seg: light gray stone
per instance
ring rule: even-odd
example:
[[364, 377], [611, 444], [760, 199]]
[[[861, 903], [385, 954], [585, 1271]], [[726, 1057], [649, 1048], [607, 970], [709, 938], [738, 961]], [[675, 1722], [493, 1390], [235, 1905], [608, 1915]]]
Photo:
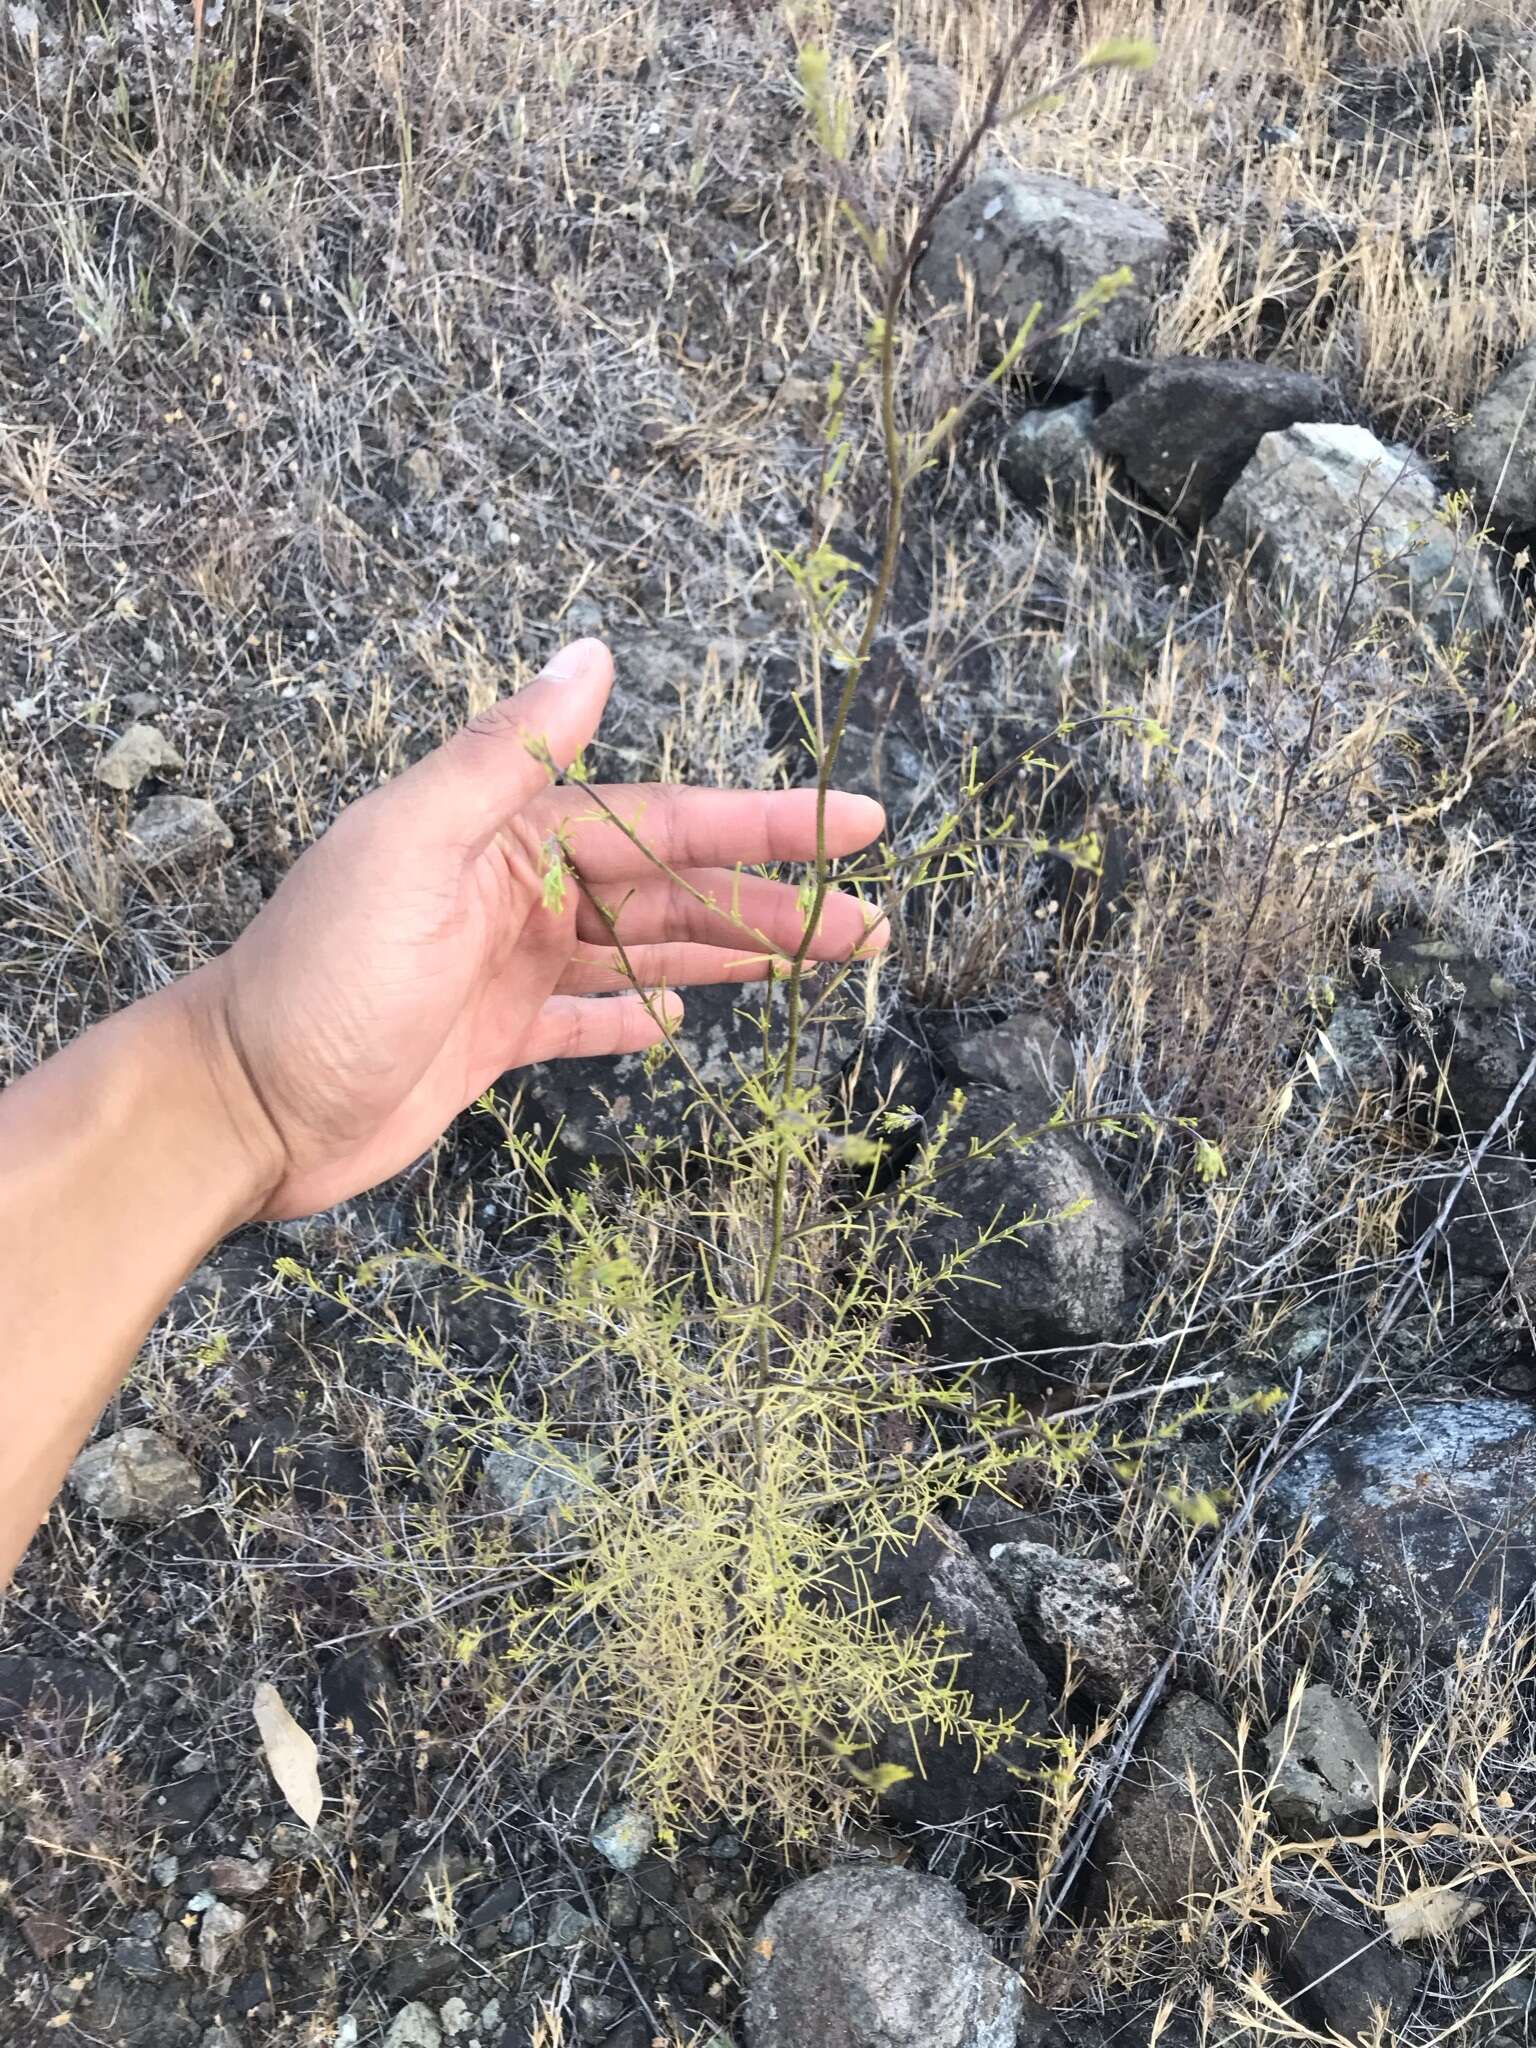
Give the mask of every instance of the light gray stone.
[[71, 1469], [70, 1484], [77, 1498], [107, 1521], [149, 1525], [160, 1524], [202, 1500], [202, 1483], [195, 1467], [159, 1433], [135, 1424], [112, 1433], [82, 1450]]
[[[978, 1088], [955, 1120], [949, 1146], [955, 1169], [943, 1186], [947, 1213], [928, 1216], [914, 1237], [914, 1250], [930, 1270], [958, 1252], [969, 1260], [931, 1316], [931, 1342], [940, 1355], [961, 1362], [1099, 1342], [1118, 1333], [1128, 1319], [1134, 1292], [1133, 1258], [1140, 1244], [1140, 1227], [1076, 1132], [1041, 1128], [1028, 1098]], [[975, 1250], [978, 1236], [999, 1217], [1018, 1231]]]
[[[1148, 317], [1150, 298], [1172, 250], [1165, 222], [1147, 208], [1051, 174], [1018, 172], [998, 165], [985, 170], [941, 210], [916, 274], [919, 286], [938, 305], [961, 305], [970, 292], [981, 323], [983, 354], [995, 363], [1038, 303], [1040, 315], [1022, 366], [1032, 378], [1092, 389], [1106, 360], [1134, 346]], [[1086, 294], [1124, 267], [1131, 278], [1095, 316], [1071, 331], [1050, 339], [1050, 330], [1071, 319]]]
[[644, 1809], [627, 1804], [609, 1808], [591, 1835], [591, 1845], [616, 1871], [629, 1872], [634, 1870], [653, 1846], [656, 1835], [655, 1820]]
[[1264, 436], [1210, 523], [1211, 534], [1237, 553], [1251, 550], [1258, 569], [1295, 602], [1325, 614], [1347, 608], [1350, 625], [1361, 631], [1391, 611], [1408, 611], [1443, 642], [1497, 625], [1503, 608], [1489, 565], [1474, 539], [1461, 537], [1445, 520], [1439, 494], [1427, 470], [1411, 451], [1389, 448], [1363, 427], [1333, 424], [1300, 424]]
[[247, 1926], [249, 1916], [239, 1908], [216, 1899], [201, 1916], [198, 1938], [198, 1958], [204, 1973], [211, 1978], [221, 1975], [227, 1970]]
[[419, 2001], [412, 2001], [401, 2009], [392, 2019], [384, 2037], [384, 2048], [442, 2048], [443, 2034], [437, 2019], [430, 2007]]
[[233, 849], [233, 834], [212, 803], [204, 799], [180, 794], [164, 794], [150, 798], [135, 814], [128, 829], [128, 858], [141, 873], [153, 874], [181, 867], [203, 864]]
[[1288, 1712], [1262, 1739], [1269, 1766], [1268, 1804], [1276, 1820], [1297, 1835], [1334, 1831], [1371, 1813], [1376, 1805], [1381, 1774], [1379, 1746], [1356, 1708], [1320, 1683], [1305, 1688], [1292, 1719]]
[[1004, 479], [1019, 500], [1032, 510], [1041, 508], [1053, 499], [1068, 505], [1077, 491], [1092, 481], [1097, 459], [1091, 435], [1095, 408], [1089, 398], [1067, 404], [1027, 411], [1010, 424], [999, 449], [999, 468]]
[[212, 1859], [201, 1872], [204, 1885], [219, 1898], [248, 1900], [261, 1896], [269, 1886], [273, 1871], [272, 1859], [268, 1857], [253, 1859], [236, 1856], [219, 1856]]
[[521, 1547], [532, 1550], [556, 1547], [569, 1535], [602, 1479], [607, 1463], [591, 1447], [574, 1439], [554, 1438], [546, 1441], [530, 1437], [507, 1448], [486, 1453], [480, 1487], [485, 1505], [505, 1521]]
[[1037, 1542], [1011, 1541], [992, 1546], [987, 1571], [1016, 1612], [1025, 1641], [1043, 1653], [1053, 1667], [1069, 1670], [1091, 1698], [1109, 1704], [1144, 1687], [1162, 1662], [1163, 1646], [1157, 1617], [1123, 1567], [1106, 1560], [1068, 1556]]
[[937, 1046], [948, 1074], [962, 1087], [982, 1086], [1006, 1091], [1014, 1100], [1019, 1117], [1038, 1124], [1047, 1121], [1071, 1093], [1075, 1077], [1071, 1045], [1059, 1028], [1038, 1012], [1021, 1011], [1001, 1021], [972, 1031], [936, 1034]]
[[696, 720], [700, 704], [738, 673], [746, 654], [745, 644], [730, 636], [700, 636], [681, 624], [614, 637], [614, 682], [600, 734], [590, 753], [592, 779], [650, 780], [668, 768], [675, 776], [688, 770], [686, 734]]
[[552, 1908], [546, 1926], [544, 1938], [545, 1946], [558, 1951], [578, 1947], [592, 1937], [597, 1931], [596, 1923], [570, 1901], [562, 1899]]
[[886, 1866], [852, 1866], [827, 1870], [790, 1886], [763, 1918], [751, 1947], [745, 2020], [748, 2048], [1015, 2048], [1027, 2006], [1019, 1979], [995, 1960], [985, 1940], [966, 1919], [960, 1893], [940, 1879]]
[[1481, 399], [1453, 443], [1452, 465], [1457, 481], [1472, 492], [1481, 510], [1498, 526], [1522, 531], [1536, 530], [1536, 351], [1533, 347], [1515, 359]]
[[104, 785], [126, 793], [131, 792], [152, 775], [181, 772], [186, 765], [175, 747], [159, 730], [149, 724], [135, 723], [127, 728], [103, 756], [96, 768], [96, 779]]
[[952, 133], [961, 102], [962, 90], [960, 77], [952, 67], [926, 55], [909, 55], [904, 65], [908, 119], [917, 133], [941, 142]]

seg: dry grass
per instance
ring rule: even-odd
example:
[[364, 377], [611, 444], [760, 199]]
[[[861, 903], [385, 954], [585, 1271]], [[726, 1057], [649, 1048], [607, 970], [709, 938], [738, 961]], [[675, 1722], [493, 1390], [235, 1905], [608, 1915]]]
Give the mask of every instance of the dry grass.
[[[569, 627], [600, 622], [620, 656], [660, 628], [745, 645], [743, 663], [706, 659], [656, 741], [657, 761], [696, 773], [779, 772], [764, 716], [804, 651], [775, 557], [798, 543], [817, 483], [826, 372], [857, 360], [871, 305], [796, 104], [792, 39], [776, 9], [502, 3], [388, 10], [231, 0], [199, 49], [170, 11], [46, 23], [31, 51], [7, 31], [0, 127], [0, 325], [0, 1069], [15, 1072], [83, 1023], [225, 942], [299, 847], [349, 798], [526, 675]], [[1108, 1416], [1155, 1428], [1182, 1373], [1291, 1377], [1302, 1340], [1324, 1332], [1308, 1399], [1340, 1382], [1326, 1334], [1385, 1299], [1402, 1271], [1399, 1222], [1427, 1156], [1407, 1085], [1361, 1098], [1330, 1084], [1326, 1029], [1382, 919], [1412, 914], [1533, 976], [1530, 631], [1474, 659], [1397, 636], [1340, 646], [1126, 509], [1112, 488], [1043, 523], [1012, 507], [989, 462], [991, 413], [922, 489], [892, 629], [916, 676], [935, 775], [897, 844], [903, 851], [962, 797], [972, 740], [1057, 731], [1095, 829], [1115, 835], [1125, 897], [1085, 928], [1057, 870], [1013, 847], [907, 905], [893, 984], [933, 1005], [1045, 1001], [1076, 1045], [1078, 1110], [1136, 1121], [1136, 1137], [1095, 1140], [1148, 1215], [1152, 1285], [1135, 1339], [1084, 1369]], [[1433, 453], [1536, 319], [1530, 188], [1536, 115], [1528, 8], [1391, 0], [1354, 20], [1310, 0], [1169, 0], [1094, 26], [1154, 35], [1163, 55], [1149, 77], [1104, 73], [998, 145], [1008, 157], [1142, 196], [1175, 225], [1181, 271], [1156, 316], [1159, 348], [1272, 356], [1332, 375], [1365, 418]], [[306, 1681], [313, 1657], [395, 1627], [419, 1818], [494, 1830], [507, 1746], [482, 1747], [489, 1684], [478, 1646], [444, 1675], [444, 1629], [481, 1628], [473, 1515], [423, 1447], [470, 1424], [464, 1388], [425, 1339], [386, 1374], [359, 1321], [336, 1339], [268, 1291], [159, 1333], [132, 1399], [216, 1466], [224, 1432], [276, 1380], [288, 1408], [362, 1450], [369, 1497], [362, 1518], [299, 1505], [231, 1470], [218, 1500], [224, 1550], [185, 1637], [202, 1668]], [[1400, 1780], [1368, 1838], [1281, 1854], [1253, 1786], [1227, 1882], [1181, 1926], [1056, 1927], [1029, 1951], [1038, 1983], [1081, 2003], [1163, 1991], [1214, 2040], [1307, 2040], [1254, 1976], [1264, 1926], [1336, 1882], [1374, 1930], [1381, 1905], [1417, 1882], [1467, 1882], [1497, 1901], [1504, 1957], [1532, 1894], [1527, 1645], [1506, 1635], [1436, 1679], [1350, 1641], [1335, 1674], [1397, 1745]], [[1333, 1651], [1310, 1570], [1233, 1542], [1218, 1564], [1158, 1481], [1121, 1485], [1096, 1460], [1035, 1498], [1073, 1542], [1108, 1530], [1193, 1643], [1188, 1665], [1252, 1731], [1283, 1712], [1298, 1664]], [[885, 215], [908, 221], [1014, 28], [1008, 12], [899, 0], [888, 16], [836, 30], [838, 66], [863, 111], [858, 173]], [[138, 691], [237, 830], [237, 859], [205, 883], [145, 888], [121, 869], [122, 809], [89, 770]], [[526, 1187], [504, 1163], [463, 1176], [449, 1150], [410, 1195], [440, 1257], [494, 1276]], [[91, 1754], [33, 1761], [7, 1803], [88, 1865], [132, 1807], [117, 1764]], [[1110, 1737], [1101, 1730], [979, 1902], [1021, 1944]], [[31, 1569], [38, 1608], [101, 1622], [126, 1564], [66, 1513]], [[368, 1769], [360, 1764], [329, 1902], [343, 1982], [393, 1881], [366, 1867]], [[969, 387], [958, 345], [914, 332], [904, 349], [905, 402], [924, 419]], [[871, 417], [857, 384], [839, 531], [866, 546], [879, 502]], [[345, 1278], [400, 1235], [366, 1209], [305, 1237], [303, 1262]], [[413, 1264], [369, 1269], [366, 1308], [443, 1336], [444, 1305]], [[1443, 1951], [1414, 2040], [1472, 2040], [1476, 2008]], [[1184, 1170], [1174, 1123], [1189, 1115], [1222, 1141], [1229, 1175], [1206, 1188]], [[1081, 49], [1075, 14], [1048, 18], [1030, 63], [1044, 77]], [[1417, 1310], [1423, 1360], [1451, 1325], [1451, 1290], [1439, 1281]], [[1255, 1443], [1234, 1424], [1221, 1478], [1240, 1501]], [[525, 1421], [538, 1410], [533, 1381], [507, 1391]], [[1020, 816], [1055, 837], [1028, 784]]]

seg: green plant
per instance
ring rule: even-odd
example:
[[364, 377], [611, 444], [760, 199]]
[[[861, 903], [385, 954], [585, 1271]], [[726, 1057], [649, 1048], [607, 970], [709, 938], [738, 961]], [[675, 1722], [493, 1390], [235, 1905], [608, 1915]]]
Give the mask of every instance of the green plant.
[[[887, 1551], [906, 1547], [942, 1506], [986, 1489], [1005, 1490], [1023, 1466], [1060, 1480], [1107, 1447], [1123, 1460], [1137, 1448], [1075, 1420], [1053, 1424], [935, 1371], [908, 1337], [983, 1250], [1052, 1219], [993, 1216], [960, 1251], [926, 1264], [913, 1248], [958, 1166], [1034, 1137], [1014, 1128], [950, 1154], [957, 1095], [889, 1185], [882, 1169], [902, 1119], [884, 1111], [861, 1125], [816, 1076], [811, 1043], [866, 982], [860, 1012], [872, 1013], [877, 966], [854, 959], [812, 978], [808, 949], [833, 879], [823, 820], [854, 702], [891, 598], [910, 494], [981, 398], [1040, 337], [1037, 308], [987, 380], [930, 426], [902, 419], [902, 324], [915, 261], [934, 219], [996, 121], [1027, 34], [1021, 30], [973, 132], [904, 238], [877, 227], [855, 193], [851, 117], [819, 44], [803, 45], [797, 70], [807, 110], [876, 306], [862, 359], [827, 385], [818, 526], [805, 550], [779, 564], [801, 599], [812, 683], [805, 718], [816, 766], [818, 853], [803, 893], [805, 939], [777, 968], [762, 1015], [762, 1060], [725, 1089], [707, 1087], [675, 1040], [665, 1050], [683, 1066], [693, 1114], [680, 1172], [562, 1190], [538, 1146], [509, 1132], [541, 1250], [502, 1292], [519, 1302], [537, 1339], [543, 1411], [531, 1415], [511, 1376], [446, 1380], [458, 1434], [439, 1476], [438, 1499], [459, 1499], [469, 1451], [515, 1447], [549, 1473], [559, 1507], [536, 1541], [489, 1513], [466, 1529], [435, 1507], [410, 1532], [418, 1571], [459, 1561], [476, 1593], [436, 1607], [445, 1661], [472, 1672], [494, 1726], [509, 1721], [526, 1750], [547, 1760], [620, 1744], [634, 1790], [666, 1825], [711, 1813], [765, 1818], [792, 1839], [812, 1835], [839, 1807], [908, 1773], [875, 1757], [883, 1733], [898, 1726], [995, 1752], [1032, 1703], [1005, 1719], [978, 1716], [941, 1628], [895, 1630], [868, 1591], [866, 1576]], [[966, 812], [948, 815], [915, 851], [859, 864], [850, 878], [893, 914], [901, 897], [943, 886], [998, 849], [1044, 850], [1011, 809], [988, 815], [995, 783], [972, 780]], [[849, 402], [868, 393], [884, 470], [884, 534], [868, 584], [836, 545], [839, 484], [857, 464]], [[1105, 279], [1049, 331], [1058, 336], [1094, 317], [1123, 280]], [[1111, 43], [1094, 52], [1051, 91], [1097, 66], [1145, 63], [1142, 45]], [[569, 849], [549, 848], [550, 900], [585, 884]], [[641, 828], [618, 817], [578, 763], [566, 777], [644, 851]], [[1069, 856], [1091, 866], [1096, 848], [1085, 838]], [[618, 911], [598, 903], [619, 950]], [[730, 904], [709, 902], [754, 941]]]

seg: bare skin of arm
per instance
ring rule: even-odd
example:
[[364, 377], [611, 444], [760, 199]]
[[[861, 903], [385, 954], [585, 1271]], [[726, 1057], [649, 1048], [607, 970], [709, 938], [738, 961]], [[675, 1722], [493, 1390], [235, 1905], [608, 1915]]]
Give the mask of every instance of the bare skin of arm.
[[[613, 678], [607, 649], [589, 640], [568, 647], [528, 689], [478, 720], [397, 780], [354, 804], [303, 858], [239, 941], [215, 962], [105, 1022], [0, 1094], [0, 1583], [2, 1587], [164, 1305], [215, 1242], [245, 1222], [322, 1210], [404, 1169], [507, 1069], [552, 1058], [621, 1055], [655, 1043], [681, 1004], [633, 992], [630, 971], [646, 989], [762, 979], [804, 931], [795, 889], [737, 870], [815, 855], [815, 792], [743, 792], [628, 786], [590, 792], [554, 782], [595, 734]], [[812, 943], [813, 958], [845, 958], [883, 943], [863, 905], [833, 894]], [[825, 817], [828, 851], [846, 855], [874, 839], [884, 822], [873, 800], [833, 794]], [[613, 813], [690, 888], [679, 889], [613, 820]], [[569, 862], [583, 880], [548, 886], [551, 869]]]

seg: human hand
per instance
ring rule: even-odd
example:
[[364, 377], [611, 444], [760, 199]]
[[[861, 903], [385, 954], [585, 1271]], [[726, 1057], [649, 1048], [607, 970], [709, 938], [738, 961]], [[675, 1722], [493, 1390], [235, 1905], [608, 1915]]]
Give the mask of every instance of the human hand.
[[[631, 973], [643, 989], [762, 979], [799, 946], [805, 923], [795, 887], [733, 870], [815, 857], [815, 795], [619, 785], [591, 791], [554, 784], [551, 762], [565, 770], [594, 736], [612, 683], [612, 660], [602, 643], [585, 639], [563, 650], [528, 689], [482, 716], [399, 778], [353, 804], [299, 862], [238, 942], [171, 992], [192, 1008], [198, 1040], [210, 1052], [261, 1191], [255, 1213], [278, 1218], [321, 1210], [403, 1169], [505, 1070], [540, 1060], [631, 1053], [653, 1044], [682, 1012], [677, 999], [635, 993]], [[810, 958], [840, 958], [884, 944], [885, 927], [856, 900], [833, 892], [811, 943]], [[833, 792], [825, 809], [828, 853], [850, 854], [879, 834], [884, 816], [873, 799]]]

